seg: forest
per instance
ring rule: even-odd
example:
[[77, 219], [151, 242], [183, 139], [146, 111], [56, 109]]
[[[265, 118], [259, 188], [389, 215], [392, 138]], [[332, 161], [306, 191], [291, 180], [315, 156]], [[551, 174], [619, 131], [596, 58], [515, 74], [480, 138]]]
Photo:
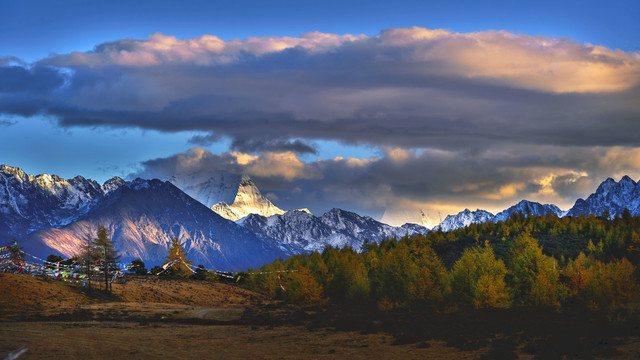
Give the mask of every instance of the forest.
[[616, 319], [629, 319], [640, 314], [640, 217], [633, 217], [626, 210], [620, 215], [567, 217], [514, 215], [504, 222], [476, 224], [449, 232], [433, 231], [425, 235], [409, 236], [399, 239], [386, 239], [378, 243], [365, 242], [360, 249], [328, 247], [321, 252], [293, 256], [285, 260], [279, 260], [255, 270], [262, 273], [243, 278], [249, 288], [295, 304], [316, 305], [330, 303], [374, 306], [383, 311], [397, 310], [420, 311], [454, 311], [463, 309], [504, 308], [523, 306], [557, 308], [580, 307], [603, 312]]

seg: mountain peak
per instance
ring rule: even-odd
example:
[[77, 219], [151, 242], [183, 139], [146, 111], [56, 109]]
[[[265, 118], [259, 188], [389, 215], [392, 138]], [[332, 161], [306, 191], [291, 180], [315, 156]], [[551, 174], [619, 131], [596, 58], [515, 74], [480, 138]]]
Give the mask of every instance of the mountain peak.
[[237, 194], [242, 179], [241, 176], [226, 171], [219, 170], [211, 172], [200, 172], [192, 174], [174, 174], [168, 181], [190, 196], [209, 208], [220, 202], [224, 202], [228, 204], [233, 202]]
[[121, 178], [117, 176], [115, 176], [110, 179], [104, 182], [101, 188], [104, 193], [107, 194], [121, 187], [122, 186], [127, 184], [127, 182]]
[[466, 209], [455, 215], [448, 215], [434, 230], [450, 231], [458, 228], [465, 227], [473, 223], [482, 223], [494, 220], [494, 215], [487, 211], [479, 209], [475, 211], [471, 211], [468, 209]]
[[250, 177], [251, 176], [244, 174], [246, 175], [242, 175], [240, 182], [240, 186], [255, 186], [254, 182], [253, 181]]
[[561, 216], [564, 214], [556, 205], [550, 204], [541, 204], [537, 202], [533, 202], [528, 200], [522, 200], [510, 208], [509, 208], [498, 213], [494, 218], [494, 222], [504, 221], [516, 213], [520, 213], [524, 215], [530, 215], [543, 216], [549, 214], [557, 216]]
[[239, 220], [250, 214], [258, 214], [267, 217], [278, 214], [279, 215], [286, 213], [277, 207], [268, 199], [263, 195], [249, 176], [243, 175], [237, 188], [235, 197], [231, 204], [221, 200], [210, 208], [221, 216], [230, 220], [235, 221]]
[[617, 214], [621, 214], [624, 209], [628, 209], [632, 215], [640, 215], [640, 188], [636, 182], [625, 174], [618, 183], [611, 178], [608, 178], [600, 184], [594, 193], [593, 193], [585, 200], [578, 199], [572, 208], [568, 211], [567, 215], [573, 216], [586, 215], [602, 215], [607, 211], [612, 217]]
[[626, 186], [630, 186], [634, 187], [636, 186], [636, 182], [627, 175], [624, 175], [619, 182], [619, 184], [623, 184]]

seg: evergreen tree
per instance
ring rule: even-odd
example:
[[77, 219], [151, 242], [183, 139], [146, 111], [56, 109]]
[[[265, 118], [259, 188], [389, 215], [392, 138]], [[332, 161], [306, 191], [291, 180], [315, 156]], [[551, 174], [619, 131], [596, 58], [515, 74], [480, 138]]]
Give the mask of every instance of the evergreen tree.
[[110, 284], [109, 280], [111, 268], [116, 266], [116, 262], [120, 257], [115, 249], [113, 241], [109, 239], [109, 231], [103, 226], [99, 224], [97, 232], [97, 237], [95, 240], [95, 246], [97, 259], [102, 265], [105, 283], [105, 291], [110, 292]]
[[82, 271], [87, 277], [87, 284], [90, 289], [91, 287], [92, 269], [99, 257], [98, 250], [96, 244], [96, 239], [89, 233], [87, 233], [84, 238], [79, 257], [82, 263]]

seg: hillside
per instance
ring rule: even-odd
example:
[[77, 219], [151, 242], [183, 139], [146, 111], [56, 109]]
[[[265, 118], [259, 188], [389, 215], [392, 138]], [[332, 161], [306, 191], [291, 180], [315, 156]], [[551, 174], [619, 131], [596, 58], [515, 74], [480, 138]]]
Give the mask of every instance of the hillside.
[[181, 307], [233, 307], [259, 304], [265, 299], [262, 295], [237, 287], [220, 283], [179, 279], [167, 279], [154, 276], [128, 276], [126, 283], [113, 283], [113, 294], [108, 296], [96, 288], [99, 284], [93, 284], [93, 290], [73, 284], [51, 279], [18, 274], [5, 273], [0, 276], [0, 321], [28, 315], [43, 315], [47, 316], [71, 313], [80, 309], [108, 309], [119, 303], [118, 309], [126, 305], [131, 310], [173, 308], [175, 304]]

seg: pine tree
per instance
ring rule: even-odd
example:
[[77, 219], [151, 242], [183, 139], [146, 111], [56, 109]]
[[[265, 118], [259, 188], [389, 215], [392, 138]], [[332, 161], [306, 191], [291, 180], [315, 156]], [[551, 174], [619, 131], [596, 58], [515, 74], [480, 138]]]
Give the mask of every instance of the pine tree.
[[178, 238], [174, 237], [171, 241], [171, 245], [169, 249], [169, 253], [166, 259], [166, 264], [173, 263], [170, 270], [176, 275], [182, 277], [186, 277], [191, 276], [192, 272], [189, 267], [193, 267], [193, 261], [188, 260], [187, 257], [189, 254], [185, 249]]
[[79, 256], [82, 261], [83, 271], [87, 277], [87, 283], [89, 288], [91, 288], [91, 284], [92, 266], [96, 261], [99, 257], [98, 250], [96, 244], [96, 239], [89, 233], [87, 233], [84, 238], [84, 243], [82, 244], [81, 251]]
[[110, 273], [110, 268], [115, 266], [117, 261], [120, 257], [115, 249], [113, 241], [109, 239], [109, 231], [104, 226], [98, 225], [97, 237], [95, 243], [96, 252], [98, 260], [102, 263], [105, 282], [105, 292], [110, 292], [110, 286], [109, 279]]

